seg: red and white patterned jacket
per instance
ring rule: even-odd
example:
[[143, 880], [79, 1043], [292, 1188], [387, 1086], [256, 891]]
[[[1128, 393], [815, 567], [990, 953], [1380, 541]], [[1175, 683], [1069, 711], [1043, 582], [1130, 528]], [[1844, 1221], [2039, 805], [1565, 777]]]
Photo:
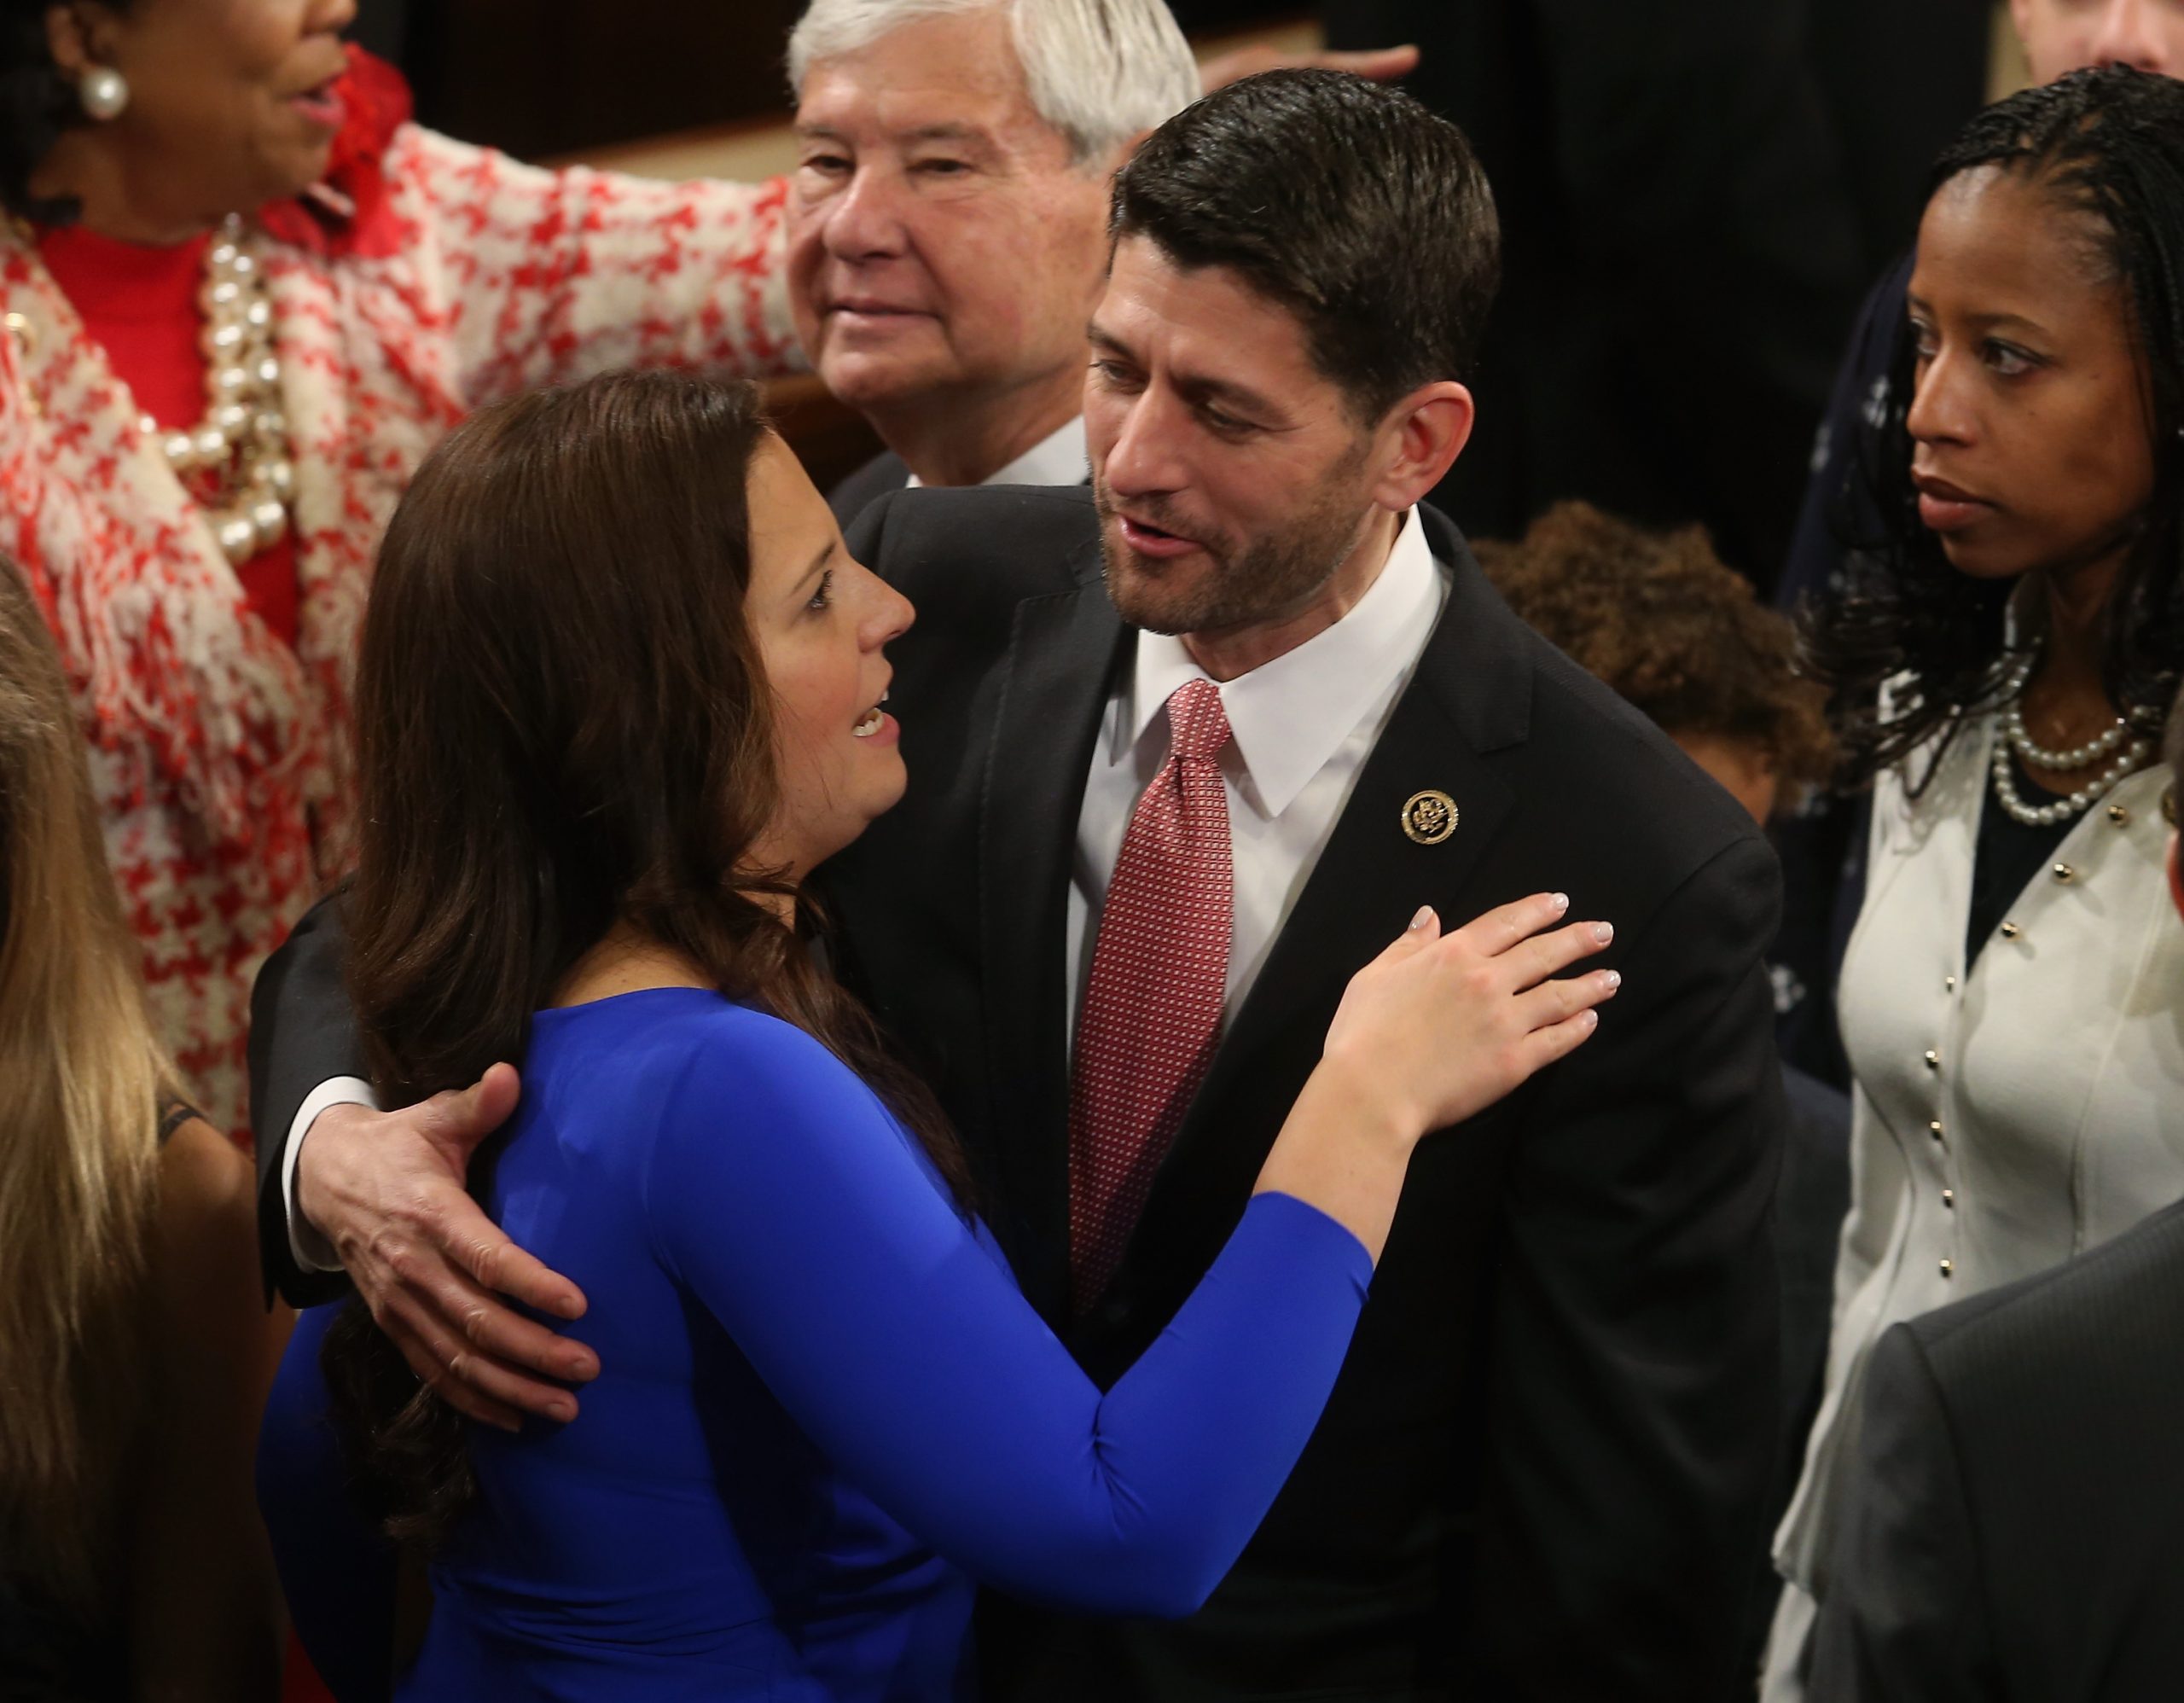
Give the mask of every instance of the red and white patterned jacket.
[[59, 639], [86, 736], [113, 869], [143, 952], [154, 1018], [208, 1117], [238, 1135], [246, 1128], [245, 1039], [249, 988], [260, 964], [351, 855], [352, 670], [376, 543], [414, 468], [469, 409], [527, 387], [630, 365], [703, 364], [758, 376], [787, 369], [795, 355], [782, 279], [784, 184], [659, 183], [583, 170], [539, 171], [403, 122], [373, 162], [369, 215], [349, 237], [315, 241], [308, 220], [270, 218], [253, 240], [270, 285], [295, 471], [300, 635], [293, 651], [253, 613], [206, 522], [139, 424], [139, 411], [23, 235], [0, 225], [0, 302], [15, 334], [0, 338], [0, 549], [21, 565]]

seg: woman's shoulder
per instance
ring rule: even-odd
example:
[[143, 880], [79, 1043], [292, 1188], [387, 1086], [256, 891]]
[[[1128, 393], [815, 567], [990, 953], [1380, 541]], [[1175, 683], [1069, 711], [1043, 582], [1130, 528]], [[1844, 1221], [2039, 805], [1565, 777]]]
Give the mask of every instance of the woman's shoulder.
[[159, 1163], [159, 1212], [162, 1237], [193, 1241], [206, 1235], [231, 1234], [238, 1224], [246, 1236], [254, 1235], [254, 1171], [247, 1155], [195, 1113], [177, 1120], [160, 1144]]
[[533, 1051], [543, 1065], [584, 1069], [606, 1055], [616, 1055], [642, 1073], [668, 1082], [670, 1101], [729, 1088], [739, 1096], [759, 1096], [776, 1088], [862, 1088], [861, 1079], [810, 1032], [772, 1014], [710, 989], [665, 987], [642, 989], [541, 1013], [534, 1021]]

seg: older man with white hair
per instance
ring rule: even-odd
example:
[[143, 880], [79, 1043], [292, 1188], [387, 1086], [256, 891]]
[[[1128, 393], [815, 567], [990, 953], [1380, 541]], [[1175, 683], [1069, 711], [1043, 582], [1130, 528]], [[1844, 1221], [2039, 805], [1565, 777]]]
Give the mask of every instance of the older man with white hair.
[[1088, 476], [1081, 411], [1086, 325], [1106, 268], [1108, 182], [1136, 140], [1198, 96], [1201, 75], [1165, 0], [814, 0], [791, 36], [787, 63], [798, 100], [799, 163], [791, 189], [790, 281], [799, 329], [815, 368], [834, 394], [870, 420], [888, 450], [837, 487], [831, 498], [845, 522], [869, 499], [906, 485], [1077, 485]]

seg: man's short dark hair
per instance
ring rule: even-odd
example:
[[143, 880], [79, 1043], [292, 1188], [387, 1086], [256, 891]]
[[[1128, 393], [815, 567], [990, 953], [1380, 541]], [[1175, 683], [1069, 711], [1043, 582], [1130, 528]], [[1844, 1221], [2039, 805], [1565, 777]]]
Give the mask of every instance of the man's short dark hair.
[[1117, 177], [1111, 209], [1111, 236], [1144, 235], [1180, 268], [1223, 267], [1299, 317], [1316, 368], [1341, 389], [1361, 417], [1374, 419], [1419, 384], [1469, 376], [1500, 275], [1500, 228], [1490, 187], [1463, 132], [1403, 94], [1344, 73], [1283, 70], [1247, 78], [1200, 100], [1154, 130]]

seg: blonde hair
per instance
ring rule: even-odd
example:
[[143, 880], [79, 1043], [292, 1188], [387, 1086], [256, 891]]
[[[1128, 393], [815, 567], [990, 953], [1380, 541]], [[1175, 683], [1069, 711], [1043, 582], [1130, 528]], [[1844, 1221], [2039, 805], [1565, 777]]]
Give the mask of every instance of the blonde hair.
[[94, 1601], [142, 1377], [138, 1299], [155, 1184], [160, 1102], [172, 1076], [147, 1018], [135, 970], [136, 946], [124, 926], [58, 654], [28, 587], [14, 565], [0, 558], [0, 1555], [34, 1558], [34, 1582], [56, 1601], [79, 1606]]

